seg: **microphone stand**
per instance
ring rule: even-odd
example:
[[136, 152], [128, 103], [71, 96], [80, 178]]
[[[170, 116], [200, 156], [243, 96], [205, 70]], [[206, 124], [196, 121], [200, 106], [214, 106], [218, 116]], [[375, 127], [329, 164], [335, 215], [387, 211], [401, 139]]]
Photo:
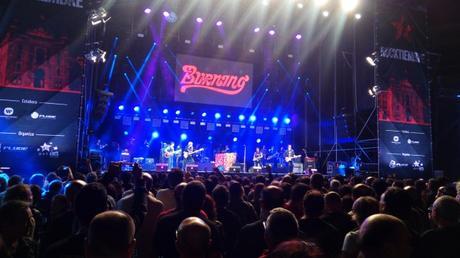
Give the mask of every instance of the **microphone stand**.
[[244, 145], [244, 159], [243, 168], [243, 172], [246, 173], [246, 154], [247, 148], [246, 150], [246, 145]]

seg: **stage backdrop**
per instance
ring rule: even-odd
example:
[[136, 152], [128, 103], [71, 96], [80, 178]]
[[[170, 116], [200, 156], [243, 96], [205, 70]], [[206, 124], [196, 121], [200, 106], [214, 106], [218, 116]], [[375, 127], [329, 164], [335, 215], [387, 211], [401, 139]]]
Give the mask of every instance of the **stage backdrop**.
[[[83, 68], [82, 51], [81, 47], [86, 25], [86, 16], [82, 0], [70, 1], [23, 0], [6, 2], [7, 10], [1, 19], [0, 41], [0, 166], [6, 171], [27, 175], [38, 170], [51, 171], [60, 165], [75, 165], [81, 93], [81, 80]], [[11, 167], [10, 171], [4, 168]]]
[[422, 177], [430, 175], [432, 171], [432, 151], [430, 108], [430, 89], [426, 69], [427, 65], [425, 56], [427, 40], [426, 33], [426, 14], [424, 10], [413, 5], [403, 4], [404, 1], [385, 1], [378, 2], [376, 27], [377, 63], [377, 84], [381, 90], [378, 96], [379, 164], [380, 175], [395, 175], [399, 177]]
[[253, 72], [253, 66], [252, 64], [215, 59], [199, 57], [187, 55], [178, 55], [176, 62], [176, 73], [178, 77], [176, 80], [174, 97], [175, 101], [187, 102], [205, 104], [237, 107], [252, 108], [251, 98], [252, 94]]

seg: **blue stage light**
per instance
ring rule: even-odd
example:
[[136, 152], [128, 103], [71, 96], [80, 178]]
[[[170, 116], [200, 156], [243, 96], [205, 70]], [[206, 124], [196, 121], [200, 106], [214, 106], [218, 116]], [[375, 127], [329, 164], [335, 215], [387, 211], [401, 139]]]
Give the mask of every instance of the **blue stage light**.
[[228, 113], [227, 118], [230, 119], [231, 117], [230, 113], [229, 115]]
[[213, 140], [213, 137], [212, 136], [208, 136], [208, 140], [211, 141]]
[[256, 141], [258, 144], [261, 143], [261, 139], [259, 137]]
[[155, 139], [157, 139], [159, 137], [159, 133], [156, 131], [155, 130], [152, 134], [152, 138]]
[[163, 109], [163, 114], [168, 114], [169, 112], [169, 110], [167, 109]]
[[180, 136], [181, 141], [183, 141], [187, 140], [188, 136], [186, 135], [188, 134], [182, 133]]
[[272, 119], [272, 123], [275, 124], [277, 124], [279, 120], [278, 117], [273, 117]]
[[202, 117], [206, 117], [207, 115], [206, 111], [205, 113], [204, 111], [202, 114]]
[[242, 114], [240, 115], [238, 116], [240, 117], [238, 117], [240, 121], [241, 121], [245, 120], [245, 116]]
[[126, 137], [129, 133], [128, 132], [128, 131], [125, 131], [123, 132]]
[[140, 111], [140, 107], [138, 106], [136, 106], [132, 109], [137, 113], [141, 112]]
[[119, 105], [118, 108], [119, 111], [123, 111], [125, 108], [125, 106], [123, 105]]
[[284, 124], [288, 125], [289, 124], [291, 123], [291, 119], [289, 117], [285, 117], [283, 120]]
[[181, 114], [181, 111], [180, 110], [176, 110], [175, 114], [177, 115], [177, 116]]
[[251, 115], [249, 118], [250, 123], [251, 122], [255, 122], [256, 120], [256, 116], [255, 115]]
[[221, 118], [221, 114], [219, 113], [215, 113], [214, 117], [216, 118], [214, 119], [220, 119]]
[[233, 139], [233, 142], [237, 142], [238, 140], [237, 136], [236, 138], [235, 136]]
[[266, 117], [264, 117], [263, 120], [266, 121], [269, 119]]
[[150, 112], [152, 111], [152, 108], [148, 108], [147, 111]]

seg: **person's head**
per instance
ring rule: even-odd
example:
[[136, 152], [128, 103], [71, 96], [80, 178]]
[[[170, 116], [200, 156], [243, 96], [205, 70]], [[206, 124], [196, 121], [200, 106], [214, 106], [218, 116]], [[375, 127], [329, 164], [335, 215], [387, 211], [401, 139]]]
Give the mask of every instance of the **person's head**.
[[30, 185], [36, 185], [42, 188], [44, 186], [45, 180], [45, 176], [43, 174], [39, 173], [35, 173], [30, 177], [29, 182]]
[[49, 187], [48, 191], [51, 195], [55, 195], [60, 193], [62, 189], [62, 181], [58, 179], [54, 179], [49, 185]]
[[33, 206], [36, 206], [41, 200], [42, 194], [42, 190], [39, 186], [35, 185], [31, 185], [30, 188], [31, 194], [32, 192], [33, 200]]
[[107, 192], [105, 188], [102, 184], [98, 183], [91, 183], [84, 186], [77, 195], [75, 201], [75, 213], [78, 219], [83, 227], [87, 227], [93, 218], [98, 214], [103, 212], [107, 210]]
[[32, 204], [33, 200], [33, 196], [29, 186], [27, 185], [22, 184], [18, 184], [11, 187], [6, 190], [3, 202], [14, 201], [20, 201]]
[[365, 184], [359, 183], [354, 186], [352, 190], [352, 197], [354, 201], [360, 197], [367, 196], [375, 197], [375, 193], [373, 189], [369, 186]]
[[376, 214], [369, 217], [364, 221], [359, 230], [359, 238], [360, 250], [363, 258], [409, 258], [411, 255], [410, 240], [410, 234], [405, 224], [399, 219], [393, 216], [384, 214]]
[[181, 209], [182, 207], [182, 194], [184, 189], [187, 184], [188, 183], [183, 182], [179, 184], [174, 188], [174, 196], [176, 203], [176, 209]]
[[89, 227], [86, 248], [86, 257], [91, 258], [107, 258], [111, 257], [116, 258], [129, 258], [133, 256], [136, 241], [134, 237], [135, 231], [135, 225], [133, 219], [126, 213], [119, 211], [106, 211], [95, 216], [92, 220]]
[[145, 183], [145, 187], [147, 191], [151, 191], [153, 184], [153, 180], [152, 176], [148, 173], [144, 172], [142, 174], [142, 179], [143, 179]]
[[306, 258], [315, 257], [314, 255], [318, 253], [318, 247], [311, 243], [308, 243], [304, 241], [298, 240], [290, 240], [279, 244], [273, 251], [268, 254], [268, 258]]
[[175, 143], [174, 142], [170, 142], [170, 146], [173, 147], [175, 146]]
[[215, 221], [217, 218], [217, 214], [215, 201], [213, 199], [209, 194], [206, 194], [205, 199], [202, 210], [203, 210], [211, 221]]
[[434, 201], [431, 213], [431, 218], [438, 227], [445, 227], [458, 224], [460, 221], [460, 205], [459, 201], [454, 198], [450, 196], [442, 196]]
[[260, 152], [260, 148], [258, 147], [256, 147], [256, 152]]
[[291, 190], [290, 199], [292, 202], [299, 203], [303, 203], [303, 199], [306, 193], [309, 189], [309, 186], [303, 183], [296, 183], [292, 188]]
[[389, 187], [381, 197], [380, 202], [380, 212], [392, 215], [402, 219], [409, 215], [411, 208], [411, 202], [410, 197], [407, 192], [400, 188], [394, 187]]
[[35, 221], [31, 210], [28, 203], [20, 201], [9, 201], [0, 207], [0, 234], [5, 244], [10, 245], [18, 240], [23, 237], [32, 236], [34, 229], [35, 225]]
[[191, 141], [189, 141], [187, 145], [189, 147], [193, 147], [193, 142]]
[[273, 209], [275, 208], [282, 207], [284, 203], [284, 199], [283, 196], [284, 196], [282, 188], [281, 188], [277, 186], [271, 185], [266, 187], [262, 190], [262, 191], [260, 199], [261, 211], [261, 215], [264, 216], [268, 216], [268, 212]]
[[217, 185], [212, 192], [212, 196], [216, 204], [217, 209], [218, 208], [222, 208], [227, 206], [229, 201], [229, 192], [227, 188], [223, 185]]
[[179, 169], [172, 169], [172, 171], [168, 174], [167, 179], [169, 189], [173, 189], [179, 184], [182, 182], [183, 182], [184, 177], [183, 172]]
[[243, 198], [244, 190], [241, 184], [237, 181], [231, 181], [229, 188], [230, 198], [233, 201], [237, 200], [241, 200]]
[[338, 180], [336, 179], [332, 179], [334, 180], [331, 180], [330, 184], [330, 188], [331, 190], [338, 191], [341, 185], [341, 182]]
[[206, 257], [207, 251], [210, 245], [211, 239], [211, 229], [204, 221], [199, 218], [195, 217], [190, 217], [183, 220], [179, 226], [176, 235], [176, 248], [181, 258], [202, 258]]
[[69, 208], [69, 203], [66, 197], [63, 195], [57, 194], [59, 195], [55, 195], [52, 199], [50, 209], [50, 216], [51, 218], [55, 218], [67, 211]]
[[298, 236], [298, 223], [293, 213], [283, 208], [276, 208], [271, 210], [269, 215], [265, 224], [265, 240], [269, 249], [272, 249], [282, 242], [294, 239]]
[[287, 148], [288, 150], [292, 150], [292, 145], [290, 143]]
[[323, 181], [324, 179], [322, 175], [318, 173], [316, 173], [311, 176], [310, 183], [312, 188], [317, 190], [321, 190], [323, 186]]
[[0, 173], [0, 192], [2, 192], [6, 190], [7, 188], [8, 179], [9, 179], [8, 175], [4, 173]]
[[304, 198], [304, 212], [306, 217], [309, 218], [316, 218], [320, 217], [323, 213], [324, 207], [324, 199], [322, 193], [316, 190], [312, 190], [307, 192]]
[[15, 185], [22, 184], [23, 182], [23, 180], [21, 176], [17, 175], [14, 175], [9, 178], [7, 186], [10, 187], [14, 186]]
[[328, 192], [324, 197], [325, 211], [328, 213], [342, 212], [342, 202], [341, 198], [339, 194], [335, 192]]
[[64, 193], [69, 203], [71, 209], [72, 208], [73, 208], [75, 201], [77, 195], [80, 191], [87, 183], [81, 180], [74, 180], [67, 183], [64, 190]]
[[184, 189], [182, 195], [182, 206], [184, 210], [191, 212], [199, 212], [202, 208], [205, 200], [206, 192], [205, 186], [204, 186], [202, 182], [198, 181], [195, 180], [188, 183], [187, 184]]
[[364, 221], [364, 220], [370, 216], [379, 212], [379, 203], [375, 198], [367, 196], [366, 196], [358, 198], [353, 204], [352, 209], [352, 216], [358, 225], [361, 225]]

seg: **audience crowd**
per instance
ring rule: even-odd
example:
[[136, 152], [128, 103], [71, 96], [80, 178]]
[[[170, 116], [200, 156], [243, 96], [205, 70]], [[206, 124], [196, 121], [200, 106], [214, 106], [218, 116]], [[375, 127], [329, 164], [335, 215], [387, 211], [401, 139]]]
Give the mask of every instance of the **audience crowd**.
[[122, 172], [119, 163], [112, 163], [107, 172], [74, 173], [69, 169], [43, 174], [37, 173], [26, 179], [16, 175], [0, 174], [0, 258], [50, 258], [101, 257], [128, 258], [132, 257], [185, 258], [259, 258], [303, 258], [316, 257], [333, 258], [337, 257], [350, 258], [449, 258], [460, 257], [460, 202], [457, 193], [460, 189], [455, 183], [442, 178], [425, 180], [367, 177], [327, 177], [321, 174], [305, 175], [288, 174], [278, 177], [272, 175], [242, 174], [229, 175], [216, 172], [205, 174], [190, 173], [175, 169], [167, 173], [146, 173], [136, 164], [131, 172]]

